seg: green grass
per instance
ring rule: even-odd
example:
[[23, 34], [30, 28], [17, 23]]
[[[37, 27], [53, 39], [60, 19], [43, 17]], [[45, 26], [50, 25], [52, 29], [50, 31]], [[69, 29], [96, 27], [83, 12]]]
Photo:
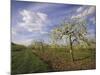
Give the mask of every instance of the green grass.
[[12, 70], [12, 74], [19, 74], [32, 73], [43, 72], [58, 71], [62, 71], [77, 70], [81, 70], [94, 69], [96, 68], [95, 64], [96, 60], [96, 52], [95, 48], [81, 48], [73, 49], [74, 61], [75, 62], [72, 62], [71, 53], [70, 55], [69, 48], [65, 47], [64, 48], [60, 47], [54, 48], [49, 47], [39, 48], [34, 49], [27, 47], [19, 45], [14, 44], [13, 46], [12, 44], [12, 64], [11, 62], [12, 66], [11, 68]]
[[44, 72], [49, 71], [49, 69], [48, 64], [45, 63], [32, 53], [32, 50], [28, 49], [24, 47], [24, 49], [19, 51], [16, 51], [15, 49], [15, 52], [13, 49], [18, 48], [20, 48], [18, 46], [16, 47], [13, 46], [12, 50], [13, 50], [12, 52], [12, 63], [11, 61], [12, 67], [11, 65], [12, 74], [22, 74], [27, 73], [40, 72]]
[[54, 71], [65, 71], [69, 70], [67, 71], [72, 70], [80, 70], [84, 69], [82, 70], [86, 69], [84, 70], [89, 69], [95, 69], [95, 61], [96, 63], [95, 59], [96, 60], [95, 56], [96, 52], [95, 54], [96, 51], [94, 47], [94, 49], [92, 48], [93, 49], [89, 48], [91, 49], [86, 48], [74, 49], [73, 48], [74, 62], [72, 62], [71, 54], [70, 53], [68, 48], [64, 48], [58, 47], [56, 48], [44, 48], [44, 50], [40, 49], [42, 50], [36, 50], [36, 52], [35, 53], [45, 61], [49, 63], [47, 64], [50, 64]]
[[81, 49], [77, 50], [73, 50], [74, 54], [74, 57], [77, 61], [79, 59], [90, 58], [94, 57], [95, 59], [95, 48], [94, 50], [90, 49], [92, 50], [86, 49]]

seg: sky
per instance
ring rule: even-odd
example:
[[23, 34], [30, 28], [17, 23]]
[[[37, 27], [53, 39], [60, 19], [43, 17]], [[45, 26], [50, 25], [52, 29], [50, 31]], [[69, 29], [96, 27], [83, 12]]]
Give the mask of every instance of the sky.
[[60, 22], [61, 24], [62, 18], [63, 20], [66, 16], [69, 19], [77, 17], [81, 18], [85, 18], [87, 20], [88, 28], [88, 33], [90, 33], [90, 37], [94, 37], [95, 38], [96, 31], [95, 33], [96, 25], [96, 7], [91, 5], [92, 6], [88, 5], [80, 5], [64, 4], [48, 3], [31, 2], [19, 1], [12, 1], [11, 6], [11, 27], [12, 31], [11, 32], [12, 42], [19, 44], [28, 45], [33, 41], [36, 40], [44, 40], [44, 42], [49, 43], [50, 43], [50, 34], [53, 29], [59, 25]]

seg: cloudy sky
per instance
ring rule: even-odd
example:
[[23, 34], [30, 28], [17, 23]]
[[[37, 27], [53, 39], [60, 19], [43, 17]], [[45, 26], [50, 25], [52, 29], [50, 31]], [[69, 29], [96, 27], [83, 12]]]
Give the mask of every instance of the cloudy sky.
[[50, 42], [49, 34], [52, 30], [54, 28], [60, 23], [62, 22], [60, 21], [66, 17], [69, 18], [81, 17], [79, 18], [86, 18], [88, 25], [88, 32], [89, 32], [91, 37], [95, 37], [95, 30], [96, 24], [95, 26], [96, 22], [95, 19], [96, 14], [95, 10], [96, 10], [95, 6], [78, 5], [64, 4], [45, 3], [28, 2], [20, 1], [12, 1], [11, 8], [11, 21], [12, 37], [12, 42], [14, 42], [20, 44], [27, 44], [27, 45], [31, 43], [32, 40], [43, 40], [47, 43]]

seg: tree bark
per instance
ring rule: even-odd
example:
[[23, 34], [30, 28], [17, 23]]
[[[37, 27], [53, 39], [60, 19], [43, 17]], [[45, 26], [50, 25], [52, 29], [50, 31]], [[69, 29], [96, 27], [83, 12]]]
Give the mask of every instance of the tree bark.
[[73, 63], [74, 61], [73, 52], [73, 48], [72, 39], [70, 38], [72, 38], [70, 34], [69, 38], [70, 46], [70, 52], [72, 60]]

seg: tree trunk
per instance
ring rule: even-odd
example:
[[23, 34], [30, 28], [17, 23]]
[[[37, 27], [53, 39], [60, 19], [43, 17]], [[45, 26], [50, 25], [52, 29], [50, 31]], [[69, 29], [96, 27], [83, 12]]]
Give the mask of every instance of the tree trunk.
[[73, 51], [73, 47], [71, 38], [72, 38], [70, 34], [69, 38], [70, 46], [70, 52], [72, 60], [72, 62], [74, 62]]

